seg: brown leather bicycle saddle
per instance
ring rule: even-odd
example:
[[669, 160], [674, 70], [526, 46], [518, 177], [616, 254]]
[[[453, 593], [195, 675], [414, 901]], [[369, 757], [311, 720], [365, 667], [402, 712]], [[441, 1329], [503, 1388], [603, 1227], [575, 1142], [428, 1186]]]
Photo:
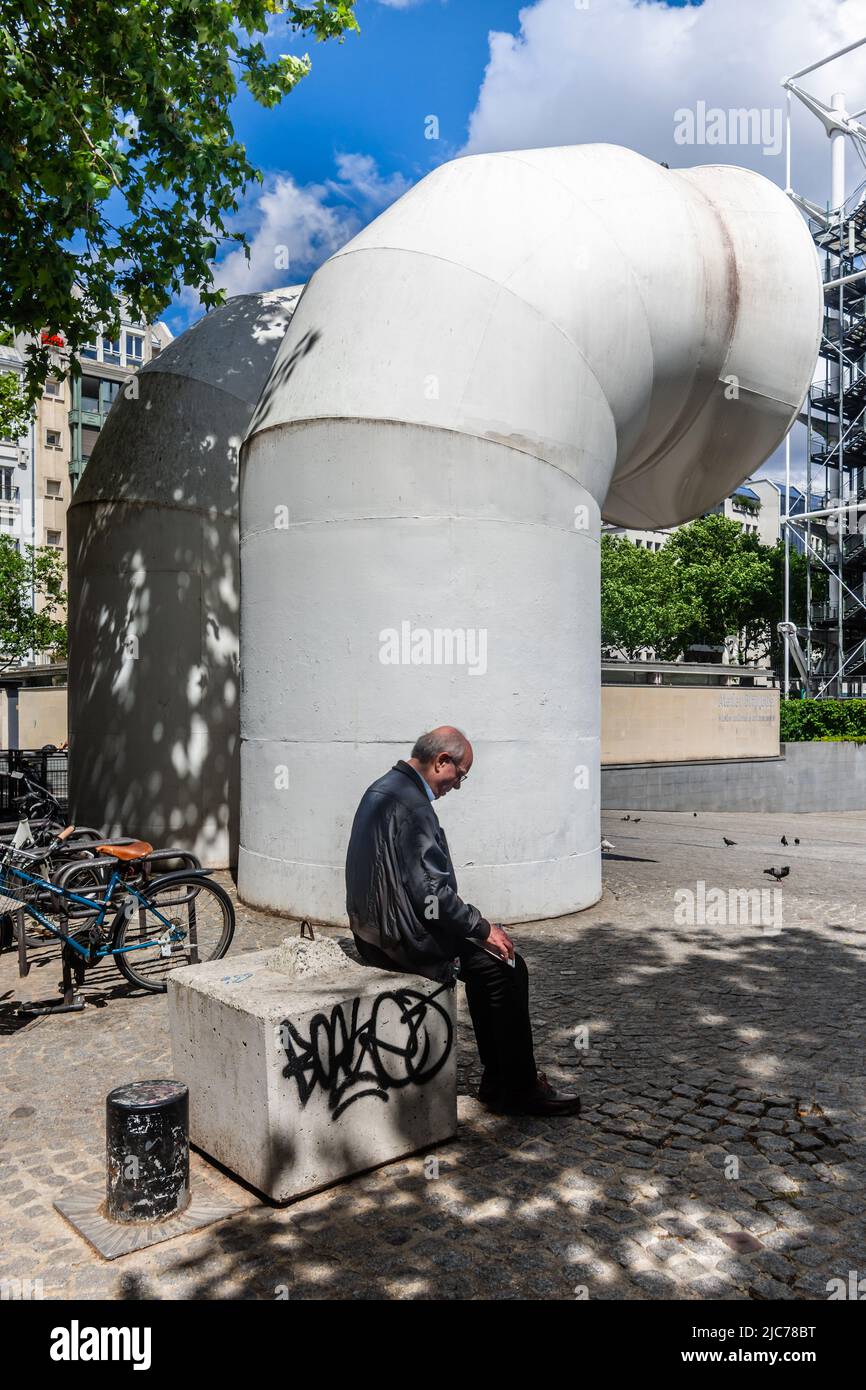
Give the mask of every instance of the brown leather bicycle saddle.
[[131, 861], [145, 857], [154, 851], [152, 845], [142, 840], [133, 840], [125, 844], [119, 844], [103, 843], [95, 846], [96, 852], [112, 856], [125, 861]]

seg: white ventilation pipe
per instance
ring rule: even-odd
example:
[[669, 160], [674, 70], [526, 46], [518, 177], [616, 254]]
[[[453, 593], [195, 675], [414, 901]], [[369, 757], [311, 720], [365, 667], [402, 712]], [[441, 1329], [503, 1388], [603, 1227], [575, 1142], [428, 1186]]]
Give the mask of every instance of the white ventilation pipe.
[[69, 507], [69, 641], [70, 811], [75, 820], [101, 829], [195, 852], [206, 865], [221, 867], [236, 862], [238, 834], [238, 609], [238, 451], [301, 290], [295, 287], [276, 292], [238, 296], [206, 315], [126, 383], [114, 403]]
[[599, 839], [599, 538], [601, 518], [645, 529], [687, 521], [715, 504], [757, 468], [784, 436], [811, 381], [822, 321], [817, 257], [801, 216], [776, 186], [751, 171], [723, 165], [672, 172], [626, 149], [600, 145], [472, 156], [439, 167], [325, 263], [306, 287], [245, 440], [241, 466], [241, 780], [240, 893], [249, 902], [327, 921], [344, 921], [344, 856], [354, 810], [365, 787], [408, 751], [419, 732], [446, 721], [464, 728], [475, 746], [475, 765], [465, 787], [440, 803], [464, 896], [490, 918], [510, 922], [566, 913], [597, 901], [601, 890]]

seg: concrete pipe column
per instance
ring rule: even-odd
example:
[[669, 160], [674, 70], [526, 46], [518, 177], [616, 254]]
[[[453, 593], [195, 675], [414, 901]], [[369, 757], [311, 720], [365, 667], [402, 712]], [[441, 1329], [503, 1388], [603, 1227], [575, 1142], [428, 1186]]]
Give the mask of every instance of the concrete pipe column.
[[195, 852], [210, 867], [236, 863], [238, 832], [238, 450], [253, 407], [268, 376], [301, 290], [234, 297], [168, 346], [119, 392], [68, 511], [70, 644], [69, 667], [70, 812], [78, 822]]
[[241, 897], [254, 904], [334, 922], [344, 922], [344, 856], [354, 809], [365, 787], [408, 751], [420, 731], [446, 721], [464, 728], [476, 750], [466, 787], [437, 806], [451, 842], [462, 893], [489, 917], [506, 922], [558, 915], [587, 906], [599, 897], [599, 538], [601, 517], [644, 528], [671, 525], [703, 513], [749, 475], [782, 439], [809, 386], [820, 333], [821, 291], [816, 254], [800, 216], [775, 186], [756, 174], [727, 166], [674, 172], [618, 147], [588, 146], [469, 157], [439, 167], [323, 265], [306, 288], [248, 432], [241, 460]]

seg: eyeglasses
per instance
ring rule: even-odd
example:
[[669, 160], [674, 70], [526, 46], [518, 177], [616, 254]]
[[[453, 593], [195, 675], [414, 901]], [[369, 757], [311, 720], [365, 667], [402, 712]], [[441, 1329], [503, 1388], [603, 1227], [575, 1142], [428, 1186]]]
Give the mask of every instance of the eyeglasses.
[[457, 763], [455, 759], [451, 758], [452, 763], [455, 765], [458, 775], [457, 779], [454, 785], [458, 788], [469, 775], [469, 770], [463, 770]]

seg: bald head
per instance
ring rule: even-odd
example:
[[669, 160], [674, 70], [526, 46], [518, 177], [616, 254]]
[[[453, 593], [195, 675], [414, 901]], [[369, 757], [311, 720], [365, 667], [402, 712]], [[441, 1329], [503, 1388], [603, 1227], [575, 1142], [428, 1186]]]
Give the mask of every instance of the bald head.
[[417, 739], [412, 751], [411, 758], [425, 764], [433, 761], [440, 752], [461, 760], [468, 750], [471, 754], [471, 746], [465, 735], [457, 728], [448, 725], [438, 727], [422, 735]]
[[438, 727], [421, 735], [416, 741], [408, 761], [425, 779], [438, 799], [452, 789], [459, 789], [472, 766], [473, 752], [468, 738], [456, 727], [447, 725]]

